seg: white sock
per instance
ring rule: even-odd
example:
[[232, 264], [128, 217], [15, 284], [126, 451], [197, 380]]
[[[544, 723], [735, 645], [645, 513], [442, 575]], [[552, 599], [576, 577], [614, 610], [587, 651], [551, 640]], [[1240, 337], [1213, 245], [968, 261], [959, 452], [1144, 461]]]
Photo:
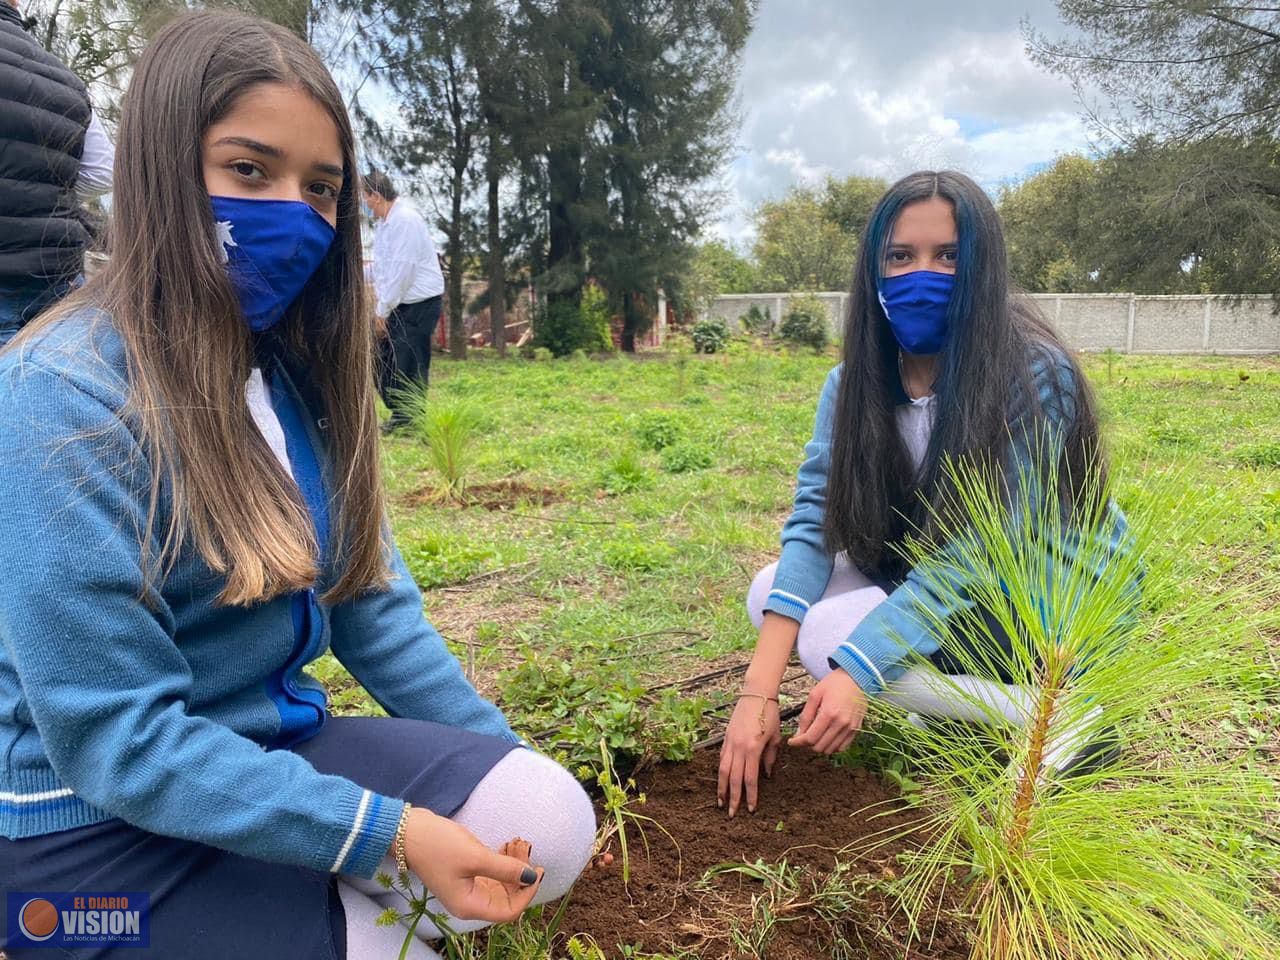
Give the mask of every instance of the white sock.
[[[480, 841], [495, 850], [513, 838], [519, 837], [532, 844], [530, 863], [545, 870], [534, 904], [556, 900], [569, 890], [589, 860], [594, 847], [596, 827], [594, 811], [589, 797], [570, 773], [554, 761], [531, 750], [519, 748], [505, 755], [476, 786], [469, 798], [452, 819], [469, 829]], [[374, 881], [346, 877], [343, 881], [370, 897], [384, 909], [390, 907], [403, 911], [407, 905], [401, 895], [386, 890]], [[465, 921], [450, 917], [447, 921], [456, 933], [477, 930], [489, 925], [482, 921]], [[443, 935], [425, 918], [415, 930], [420, 938], [434, 941]], [[396, 876], [394, 862], [388, 857], [379, 869]], [[438, 901], [431, 900], [428, 907], [434, 912], [444, 912]], [[421, 884], [411, 876], [414, 893], [420, 896]]]
[[[338, 890], [346, 916], [347, 956], [350, 960], [397, 960], [408, 931], [403, 925], [380, 926], [375, 922], [385, 908], [363, 893], [357, 890], [343, 878], [338, 881]], [[407, 956], [411, 960], [442, 960], [439, 954], [421, 940], [413, 938]]]

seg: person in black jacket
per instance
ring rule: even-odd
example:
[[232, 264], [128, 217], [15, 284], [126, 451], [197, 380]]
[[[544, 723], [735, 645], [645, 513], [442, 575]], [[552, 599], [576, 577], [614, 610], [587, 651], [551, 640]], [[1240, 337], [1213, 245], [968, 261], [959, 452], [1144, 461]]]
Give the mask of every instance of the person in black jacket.
[[59, 60], [40, 46], [17, 11], [16, 0], [0, 0], [0, 347], [28, 321], [67, 292], [82, 273], [85, 248], [90, 239], [78, 206], [82, 201], [110, 190], [115, 149], [92, 109], [85, 85]]

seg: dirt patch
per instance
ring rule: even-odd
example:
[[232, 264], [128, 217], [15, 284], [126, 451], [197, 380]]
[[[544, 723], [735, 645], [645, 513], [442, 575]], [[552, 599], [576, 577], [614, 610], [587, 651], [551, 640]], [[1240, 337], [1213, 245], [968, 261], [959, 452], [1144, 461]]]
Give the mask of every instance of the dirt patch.
[[[617, 840], [610, 842], [611, 865], [593, 862], [575, 888], [561, 931], [593, 936], [610, 958], [622, 957], [621, 946], [635, 945], [652, 952], [684, 950], [706, 960], [754, 955], [772, 960], [804, 960], [831, 955], [837, 935], [854, 948], [852, 955], [875, 960], [968, 960], [967, 930], [951, 909], [939, 910], [931, 940], [911, 944], [908, 920], [885, 889], [900, 874], [897, 857], [910, 843], [904, 839], [860, 855], [871, 837], [906, 826], [919, 816], [896, 800], [896, 792], [867, 771], [840, 769], [811, 752], [782, 750], [773, 779], [763, 783], [759, 811], [729, 819], [714, 805], [718, 750], [699, 750], [691, 762], [651, 767], [637, 778], [647, 801], [633, 809], [667, 828], [680, 849], [659, 829], [647, 824], [648, 855], [634, 825], [630, 829], [631, 883], [624, 889]], [[748, 939], [763, 928], [761, 911], [753, 917], [753, 899], [769, 897], [770, 885], [739, 873], [724, 873], [700, 883], [709, 869], [728, 862], [773, 864], [782, 860], [801, 871], [795, 896], [774, 899], [772, 933], [750, 949], [732, 938], [735, 927]], [[841, 848], [840, 861], [850, 865], [843, 881], [862, 901], [839, 913], [834, 927], [805, 906], [813, 891], [812, 882], [831, 874]]]
[[496, 481], [470, 485], [465, 488], [461, 499], [453, 500], [443, 496], [438, 485], [425, 485], [397, 498], [400, 504], [411, 507], [430, 505], [463, 508], [481, 508], [493, 511], [510, 509], [518, 505], [545, 506], [565, 501], [569, 495], [568, 491], [560, 488], [540, 486], [516, 479], [505, 479]]

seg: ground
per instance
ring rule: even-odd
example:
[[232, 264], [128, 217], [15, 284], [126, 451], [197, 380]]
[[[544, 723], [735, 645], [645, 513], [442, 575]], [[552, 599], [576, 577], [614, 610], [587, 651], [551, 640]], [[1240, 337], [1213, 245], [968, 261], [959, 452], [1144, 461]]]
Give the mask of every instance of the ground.
[[[478, 687], [502, 705], [514, 725], [589, 779], [604, 736], [624, 772], [635, 756], [684, 758], [715, 738], [754, 641], [742, 601], [753, 574], [773, 558], [823, 378], [838, 358], [735, 342], [724, 355], [700, 356], [678, 350], [640, 357], [538, 361], [486, 358], [433, 362], [432, 402], [471, 404], [479, 415], [479, 430], [460, 447], [473, 461], [462, 469], [462, 497], [448, 498], [421, 436], [397, 435], [384, 445], [388, 494], [397, 539], [425, 593], [427, 614], [447, 638]], [[1280, 551], [1280, 358], [1092, 356], [1081, 358], [1100, 401], [1121, 504], [1155, 472], [1178, 468], [1180, 488], [1194, 501], [1216, 501], [1222, 517], [1179, 562], [1184, 577], [1211, 592], [1238, 585], [1247, 589], [1239, 613], [1258, 621], [1257, 646], [1240, 672], [1238, 713], [1202, 732], [1210, 749], [1238, 751], [1275, 765], [1280, 735]], [[665, 919], [648, 887], [640, 889], [631, 925], [592, 906], [617, 868], [593, 867], [597, 882], [570, 907], [561, 932], [591, 934], [610, 957], [685, 947], [694, 956], [739, 955], [749, 948], [729, 945], [730, 927], [751, 933], [753, 896], [776, 887], [733, 873], [693, 886], [718, 857], [702, 843], [684, 852], [681, 881], [658, 893], [675, 905]], [[713, 747], [682, 768], [643, 767], [637, 777], [653, 799], [639, 809], [686, 839], [733, 836], [716, 810], [708, 770]], [[826, 766], [820, 781], [853, 810], [897, 793], [874, 775]], [[377, 712], [373, 704], [330, 658], [317, 665], [339, 712]], [[761, 812], [781, 838], [811, 842], [798, 796], [782, 793]], [[901, 956], [901, 931], [883, 923], [849, 933], [875, 957]], [[862, 898], [884, 898], [886, 860], [853, 885]], [[806, 682], [797, 668], [783, 690], [783, 709], [802, 703]], [[828, 837], [832, 849], [856, 841], [866, 827], [855, 822]], [[752, 843], [726, 844], [721, 860], [753, 860]], [[651, 826], [653, 857], [671, 859], [670, 840]], [[654, 878], [633, 841], [634, 884]], [[773, 841], [753, 854], [772, 860], [791, 844]], [[821, 858], [792, 856], [789, 863], [817, 871]], [[770, 956], [796, 956], [778, 939]], [[737, 899], [725, 889], [751, 887]]]

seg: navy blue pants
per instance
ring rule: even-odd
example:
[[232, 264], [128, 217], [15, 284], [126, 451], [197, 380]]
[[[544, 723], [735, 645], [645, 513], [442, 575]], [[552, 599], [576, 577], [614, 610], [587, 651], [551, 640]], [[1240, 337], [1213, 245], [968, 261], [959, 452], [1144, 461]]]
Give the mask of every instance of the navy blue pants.
[[[5, 891], [85, 892], [136, 891], [150, 894], [150, 948], [60, 950], [6, 947], [7, 956], [15, 960], [59, 958], [133, 960], [346, 960], [345, 918], [336, 887], [336, 875], [252, 859], [193, 842], [151, 834], [117, 819], [25, 840], [0, 839], [0, 883]], [[459, 810], [479, 781], [515, 746], [510, 742], [428, 722], [390, 718], [330, 717], [315, 737], [292, 748], [321, 772], [345, 776], [367, 789], [423, 806], [444, 817]], [[8, 944], [7, 912], [0, 908], [0, 943]]]

